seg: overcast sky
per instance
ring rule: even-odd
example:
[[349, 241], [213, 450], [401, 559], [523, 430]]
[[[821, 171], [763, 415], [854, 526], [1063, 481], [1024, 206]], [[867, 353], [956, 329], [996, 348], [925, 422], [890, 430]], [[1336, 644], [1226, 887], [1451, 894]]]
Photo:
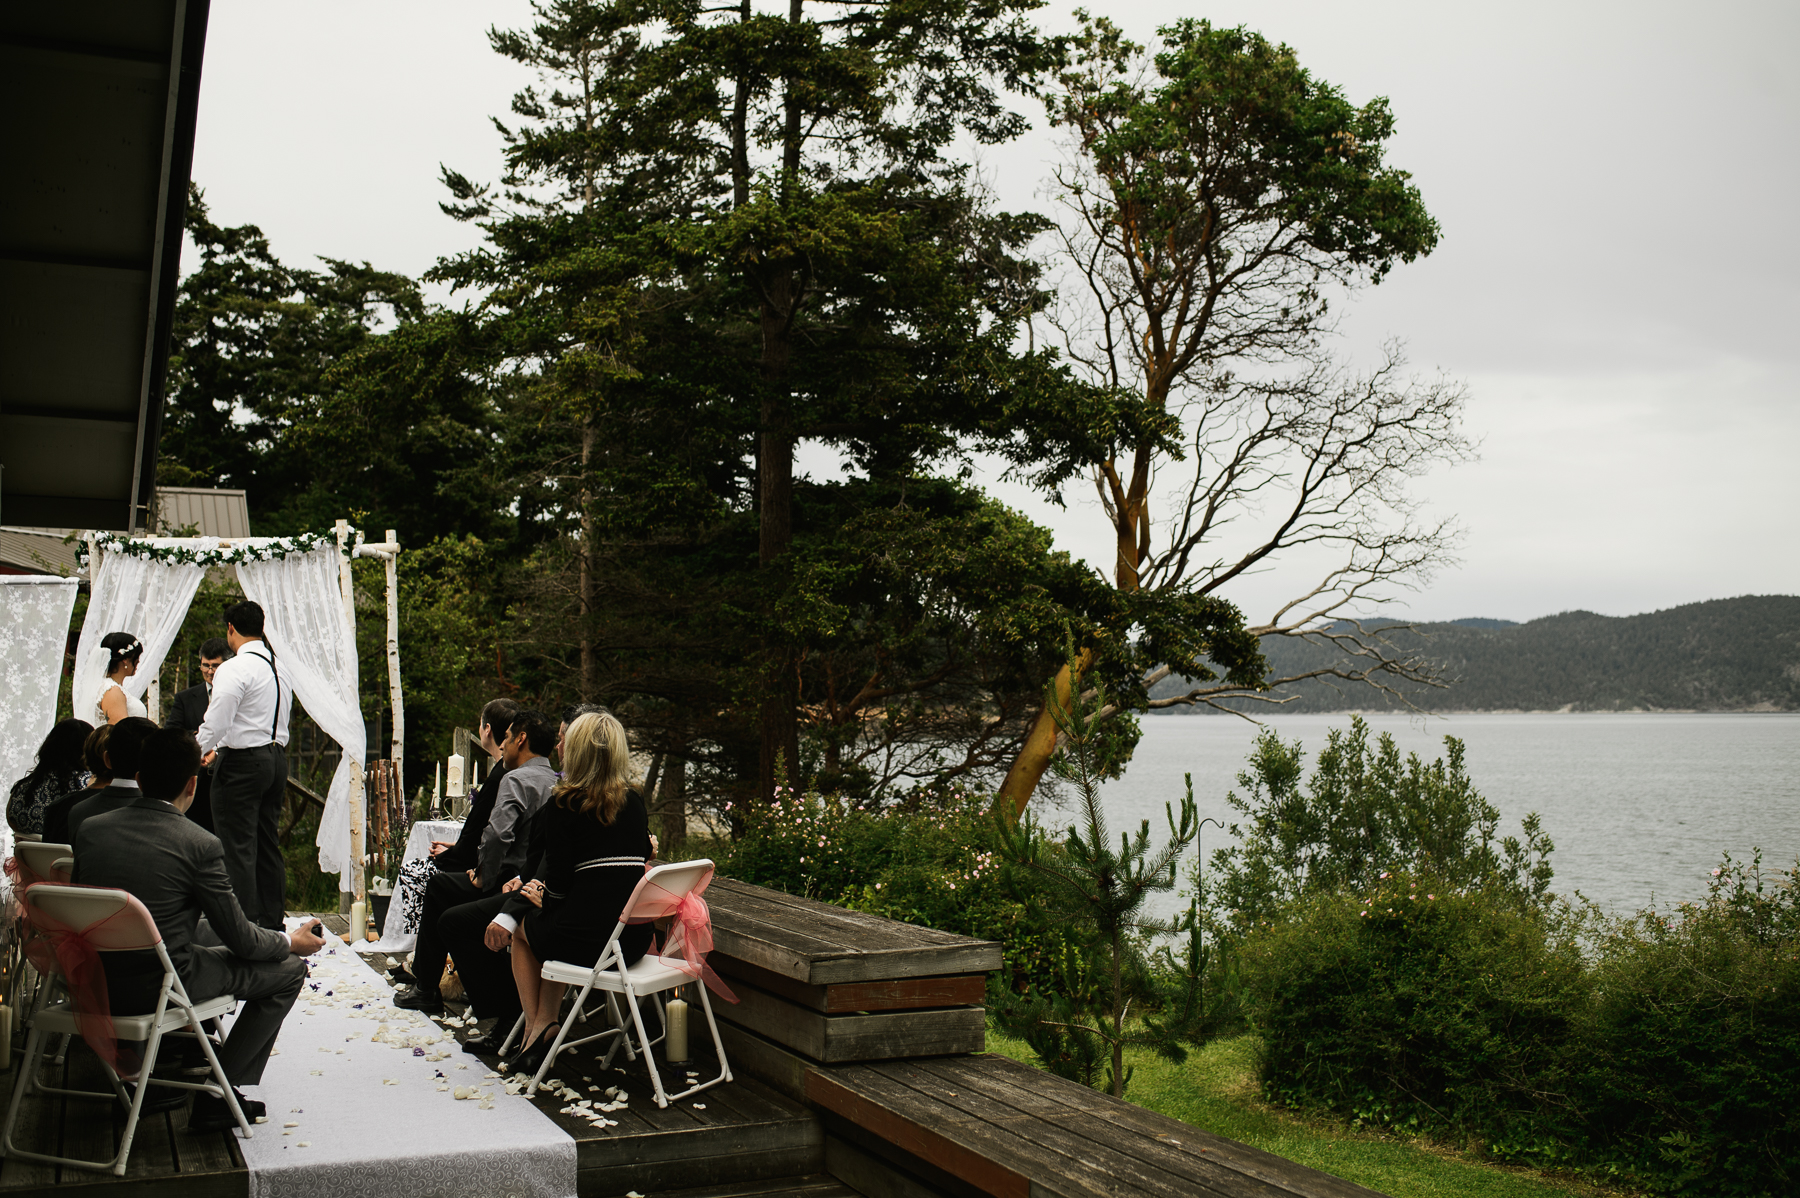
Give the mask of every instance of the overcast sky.
[[[1415, 366], [1467, 382], [1469, 430], [1482, 440], [1481, 461], [1420, 480], [1416, 493], [1469, 529], [1461, 562], [1405, 602], [1422, 619], [1490, 616], [1521, 620], [1580, 607], [1618, 616], [1745, 593], [1800, 593], [1800, 364], [1799, 75], [1787, 60], [1800, 41], [1800, 7], [1789, 0], [1726, 0], [1698, 9], [1666, 3], [1241, 2], [1197, 4], [1134, 0], [1105, 6], [1140, 42], [1180, 15], [1249, 26], [1294, 48], [1302, 64], [1359, 103], [1385, 94], [1398, 119], [1388, 161], [1411, 172], [1445, 234], [1438, 251], [1359, 295], [1345, 314], [1342, 352], [1363, 361], [1385, 337], [1404, 338]], [[486, 46], [486, 27], [524, 24], [526, 3], [453, 0], [213, 0], [193, 172], [218, 223], [261, 225], [281, 259], [300, 266], [323, 254], [417, 274], [440, 256], [474, 244], [474, 232], [438, 212], [440, 162], [480, 179], [497, 175], [499, 141], [490, 123], [526, 78]], [[991, 153], [986, 163], [1008, 207], [1043, 206], [1037, 190], [1058, 152], [1042, 123], [1024, 142]], [[998, 492], [1056, 530], [1059, 543], [1097, 562], [1111, 558], [1104, 523], [1080, 486], [1060, 512], [1011, 487]], [[1232, 594], [1254, 619], [1309, 578], [1276, 569]], [[1067, 28], [1069, 3], [1045, 10], [1046, 26]]]

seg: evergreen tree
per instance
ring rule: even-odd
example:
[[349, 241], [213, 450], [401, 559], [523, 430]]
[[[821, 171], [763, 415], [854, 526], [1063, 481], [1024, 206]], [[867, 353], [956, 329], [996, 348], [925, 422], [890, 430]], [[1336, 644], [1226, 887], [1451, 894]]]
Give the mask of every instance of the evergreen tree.
[[[949, 146], [959, 136], [1001, 141], [1025, 127], [1002, 93], [1026, 86], [1044, 61], [1043, 45], [1022, 17], [1036, 0], [790, 4], [786, 15], [668, 0], [545, 0], [531, 29], [490, 33], [496, 51], [538, 71], [542, 82], [515, 97], [501, 183], [485, 186], [446, 170], [453, 214], [486, 230], [484, 248], [439, 264], [432, 277], [483, 292], [487, 334], [527, 380], [545, 434], [568, 438], [553, 456], [563, 474], [544, 513], [566, 531], [581, 693], [601, 694], [603, 658], [613, 679], [624, 677], [650, 707], [676, 702], [681, 688], [656, 685], [658, 671], [712, 677], [711, 708], [726, 694], [759, 709], [754, 729], [693, 737], [736, 757], [767, 794], [777, 771], [802, 772], [801, 709], [824, 681], [808, 638], [817, 633], [811, 563], [843, 557], [833, 538], [878, 508], [917, 534], [938, 517], [909, 500], [975, 445], [1026, 440], [1020, 430], [1075, 405], [1079, 389], [1047, 354], [1018, 352], [1020, 320], [1044, 299], [1024, 250], [1041, 221], [991, 212]], [[698, 657], [657, 632], [660, 598], [712, 593], [699, 643], [734, 643], [695, 675]], [[872, 690], [924, 701], [943, 665], [908, 669], [898, 654], [877, 670]], [[804, 439], [837, 448], [850, 464], [843, 479], [797, 479], [795, 450]], [[1051, 661], [1058, 619], [1001, 649]], [[628, 576], [636, 603], [601, 602], [600, 590]]]

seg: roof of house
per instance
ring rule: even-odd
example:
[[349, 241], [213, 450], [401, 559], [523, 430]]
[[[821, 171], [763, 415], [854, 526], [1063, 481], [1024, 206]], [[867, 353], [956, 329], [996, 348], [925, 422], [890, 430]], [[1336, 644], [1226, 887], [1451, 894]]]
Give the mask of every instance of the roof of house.
[[68, 576], [79, 572], [76, 546], [64, 543], [62, 531], [6, 527], [0, 527], [0, 573], [53, 574]]
[[232, 539], [252, 536], [245, 490], [161, 487], [156, 490], [155, 524], [162, 535], [177, 535], [178, 530], [195, 529], [195, 535]]

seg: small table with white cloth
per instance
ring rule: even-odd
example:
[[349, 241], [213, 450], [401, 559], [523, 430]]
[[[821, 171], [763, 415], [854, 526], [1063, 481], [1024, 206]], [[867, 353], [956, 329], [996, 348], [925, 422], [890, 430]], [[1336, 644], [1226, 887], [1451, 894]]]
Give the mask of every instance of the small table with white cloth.
[[410, 952], [415, 948], [426, 883], [437, 870], [429, 852], [433, 841], [455, 842], [464, 827], [461, 820], [421, 820], [412, 825], [395, 888], [378, 941], [355, 940], [354, 945], [358, 952], [396, 954]]

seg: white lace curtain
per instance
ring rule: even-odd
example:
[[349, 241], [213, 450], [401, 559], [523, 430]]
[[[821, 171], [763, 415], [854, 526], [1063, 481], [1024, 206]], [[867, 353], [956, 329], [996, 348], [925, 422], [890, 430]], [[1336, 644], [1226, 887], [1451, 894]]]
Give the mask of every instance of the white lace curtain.
[[350, 890], [352, 884], [349, 808], [351, 770], [363, 767], [368, 737], [360, 710], [354, 630], [345, 612], [339, 586], [339, 549], [329, 542], [310, 551], [265, 561], [239, 561], [235, 566], [245, 596], [265, 609], [265, 630], [274, 649], [279, 670], [306, 711], [344, 750], [330, 785], [316, 840], [320, 869], [340, 874], [341, 889]]
[[123, 689], [132, 698], [142, 698], [178, 635], [205, 571], [201, 566], [118, 553], [107, 553], [94, 582], [77, 649], [72, 696], [73, 715], [91, 722], [110, 655], [99, 643], [110, 632], [128, 632], [142, 641], [145, 647], [135, 675], [124, 680]]
[[[79, 580], [32, 575], [0, 575], [0, 795], [9, 792], [13, 783], [31, 771], [42, 740], [54, 724], [67, 632]], [[10, 833], [0, 820], [0, 837], [10, 852]]]

